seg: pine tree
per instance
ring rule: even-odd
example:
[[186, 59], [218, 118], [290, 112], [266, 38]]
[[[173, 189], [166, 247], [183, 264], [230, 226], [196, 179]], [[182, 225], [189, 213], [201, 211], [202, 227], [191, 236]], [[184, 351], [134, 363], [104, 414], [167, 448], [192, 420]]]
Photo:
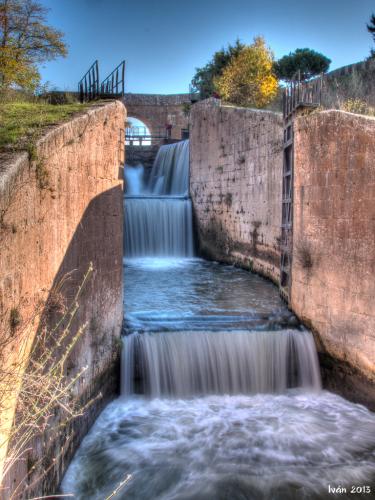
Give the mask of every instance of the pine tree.
[[[372, 14], [371, 18], [370, 19], [370, 24], [367, 25], [367, 30], [372, 36], [375, 43], [375, 14]], [[375, 58], [375, 50], [373, 49], [371, 49], [370, 58]]]

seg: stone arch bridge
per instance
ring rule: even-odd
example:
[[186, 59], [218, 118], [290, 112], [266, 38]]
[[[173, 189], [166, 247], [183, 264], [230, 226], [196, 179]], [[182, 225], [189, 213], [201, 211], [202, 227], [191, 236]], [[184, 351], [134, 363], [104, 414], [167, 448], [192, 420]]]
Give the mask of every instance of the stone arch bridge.
[[170, 95], [154, 94], [138, 94], [128, 93], [123, 96], [122, 100], [127, 110], [127, 116], [139, 119], [147, 126], [150, 131], [151, 136], [158, 136], [162, 133], [165, 133], [167, 124], [171, 125], [171, 139], [178, 140], [184, 138], [188, 127], [187, 105], [191, 103], [191, 98], [190, 94], [174, 94]]

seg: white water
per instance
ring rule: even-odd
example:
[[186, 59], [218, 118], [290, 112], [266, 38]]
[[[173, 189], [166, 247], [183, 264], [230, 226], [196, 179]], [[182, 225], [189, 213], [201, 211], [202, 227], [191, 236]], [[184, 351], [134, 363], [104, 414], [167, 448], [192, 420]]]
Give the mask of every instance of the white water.
[[148, 184], [148, 191], [153, 194], [158, 195], [183, 195], [188, 196], [189, 188], [189, 141], [187, 140], [175, 144], [162, 146], [158, 151], [150, 176]]
[[182, 332], [134, 333], [123, 338], [122, 381], [122, 394], [131, 396], [135, 391], [134, 380], [139, 379], [141, 383], [141, 392], [154, 397], [168, 396], [185, 397], [218, 394], [282, 393], [291, 387], [298, 387], [318, 391], [320, 387], [320, 375], [314, 342], [310, 332], [294, 330], [283, 330], [274, 332], [244, 331], [210, 332]]
[[336, 496], [328, 493], [328, 485], [346, 487], [368, 485], [373, 488], [375, 477], [375, 415], [366, 409], [327, 392], [309, 393], [293, 390], [281, 395], [225, 396], [212, 396], [190, 399], [167, 399], [121, 398], [110, 404], [103, 412], [82, 444], [64, 479], [63, 492], [74, 494], [77, 500], [104, 500], [129, 473], [133, 477], [114, 499], [123, 500], [292, 500], [367, 499], [374, 498], [374, 494], [353, 495], [349, 493]]
[[129, 257], [158, 256], [191, 257], [194, 253], [192, 217], [192, 209], [191, 202], [188, 198], [189, 178], [189, 141], [182, 141], [175, 144], [163, 146], [159, 149], [150, 177], [148, 187], [143, 184], [143, 168], [125, 166], [126, 195], [125, 200], [125, 228], [124, 241], [125, 255]]
[[127, 190], [127, 195], [133, 195], [140, 196], [144, 189], [143, 182], [144, 168], [141, 164], [134, 167], [126, 165], [124, 170], [125, 176], [125, 183]]
[[174, 199], [167, 197], [155, 199], [138, 197], [133, 199], [126, 198], [125, 211], [126, 215], [125, 222], [124, 244], [127, 257], [139, 257], [152, 255], [157, 256], [165, 256], [188, 257], [193, 256], [194, 252], [192, 233], [192, 208], [190, 199]]

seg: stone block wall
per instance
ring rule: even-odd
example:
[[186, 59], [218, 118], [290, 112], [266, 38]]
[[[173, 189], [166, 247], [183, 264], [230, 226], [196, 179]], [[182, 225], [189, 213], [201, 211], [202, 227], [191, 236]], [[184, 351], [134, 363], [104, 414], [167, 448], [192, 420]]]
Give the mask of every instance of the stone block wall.
[[327, 111], [298, 118], [295, 125], [294, 206], [293, 253], [291, 306], [300, 318], [314, 331], [321, 356], [325, 385], [375, 409], [375, 312], [374, 307], [375, 287], [375, 119], [338, 111]]
[[[70, 460], [80, 441], [102, 407], [116, 392], [118, 380], [118, 360], [123, 312], [122, 291], [123, 192], [122, 165], [124, 161], [124, 133], [125, 107], [117, 101], [103, 105], [97, 105], [68, 122], [50, 130], [31, 150], [29, 156], [25, 153], [2, 163], [0, 177], [1, 242], [0, 249], [0, 324], [2, 336], [11, 328], [15, 337], [2, 352], [2, 370], [17, 362], [22, 373], [30, 364], [29, 354], [41, 331], [41, 325], [53, 326], [56, 316], [50, 312], [58, 308], [56, 296], [50, 291], [65, 279], [64, 284], [59, 290], [59, 302], [68, 303], [72, 300], [91, 261], [94, 271], [79, 301], [79, 309], [72, 330], [86, 324], [86, 331], [72, 351], [68, 364], [71, 377], [88, 366], [75, 389], [83, 404], [94, 398], [93, 403], [83, 416], [75, 420], [70, 428], [58, 428], [47, 436], [42, 435], [21, 462], [17, 463], [4, 479], [1, 498], [7, 499], [23, 479], [16, 498], [27, 498], [54, 493]], [[4, 440], [18, 410], [17, 395], [20, 387], [15, 386], [6, 408], [1, 410], [1, 433]], [[7, 448], [2, 444], [0, 462], [4, 463]], [[30, 470], [30, 465], [42, 460], [40, 466]]]
[[280, 254], [279, 245], [281, 218], [282, 158], [282, 119], [280, 115], [272, 112], [240, 108], [211, 105], [203, 102], [192, 106], [190, 125], [190, 188], [193, 204], [200, 251], [209, 258], [230, 263], [235, 263], [257, 272], [278, 283], [279, 277]]

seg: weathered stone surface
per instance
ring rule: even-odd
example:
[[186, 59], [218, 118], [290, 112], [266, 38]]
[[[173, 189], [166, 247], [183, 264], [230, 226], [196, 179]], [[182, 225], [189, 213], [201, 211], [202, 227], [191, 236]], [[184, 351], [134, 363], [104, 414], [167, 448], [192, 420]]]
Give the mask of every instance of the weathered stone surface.
[[[73, 376], [87, 365], [88, 369], [80, 380], [77, 391], [84, 403], [103, 392], [103, 397], [99, 399], [84, 416], [74, 421], [70, 429], [58, 429], [42, 441], [37, 442], [25, 461], [17, 465], [7, 477], [4, 486], [11, 489], [1, 497], [6, 499], [10, 492], [28, 474], [27, 466], [44, 456], [44, 463], [50, 463], [51, 457], [56, 457], [56, 462], [42, 480], [38, 481], [41, 470], [28, 475], [27, 481], [20, 489], [18, 498], [25, 498], [54, 492], [71, 457], [83, 436], [106, 401], [115, 393], [118, 381], [117, 369], [122, 319], [122, 256], [123, 204], [122, 171], [124, 141], [121, 134], [125, 118], [125, 107], [118, 102], [93, 107], [83, 114], [49, 131], [37, 144], [31, 162], [26, 154], [19, 156], [12, 163], [2, 165], [0, 177], [1, 208], [0, 285], [0, 308], [1, 332], [9, 330], [10, 312], [14, 308], [19, 312], [21, 337], [16, 334], [5, 358], [9, 364], [20, 358], [21, 349], [30, 350], [42, 319], [51, 313], [45, 306], [51, 289], [68, 273], [72, 273], [62, 290], [64, 296], [71, 301], [91, 261], [94, 268], [94, 273], [80, 300], [80, 307], [73, 329], [87, 322], [87, 331], [74, 349], [69, 360], [69, 368]], [[9, 404], [8, 412], [1, 415], [3, 433], [12, 421], [17, 402], [16, 396]], [[71, 440], [60, 450], [69, 430], [74, 431]], [[26, 354], [21, 369], [25, 369], [28, 361]], [[38, 306], [41, 312], [33, 317]], [[26, 486], [33, 483], [32, 487], [26, 491]]]
[[279, 244], [281, 221], [282, 159], [282, 119], [280, 115], [271, 112], [240, 108], [215, 106], [202, 103], [192, 106], [190, 128], [190, 187], [200, 248], [203, 253], [214, 259], [244, 266], [278, 282], [280, 257]]
[[[369, 385], [365, 392], [363, 379], [358, 386], [353, 377], [351, 385], [357, 388], [357, 398], [352, 387], [352, 398], [368, 403], [371, 393], [374, 407], [375, 399], [375, 314], [374, 306], [375, 288], [374, 272], [375, 264], [375, 119], [337, 111], [328, 111], [297, 118], [295, 129], [294, 206], [293, 252], [291, 305], [296, 314], [314, 331], [319, 351], [337, 360], [342, 365], [341, 374], [346, 373], [346, 383], [327, 383], [332, 387], [345, 389], [352, 374], [358, 373], [367, 379]], [[329, 371], [325, 370], [326, 381], [335, 375], [331, 362]]]

